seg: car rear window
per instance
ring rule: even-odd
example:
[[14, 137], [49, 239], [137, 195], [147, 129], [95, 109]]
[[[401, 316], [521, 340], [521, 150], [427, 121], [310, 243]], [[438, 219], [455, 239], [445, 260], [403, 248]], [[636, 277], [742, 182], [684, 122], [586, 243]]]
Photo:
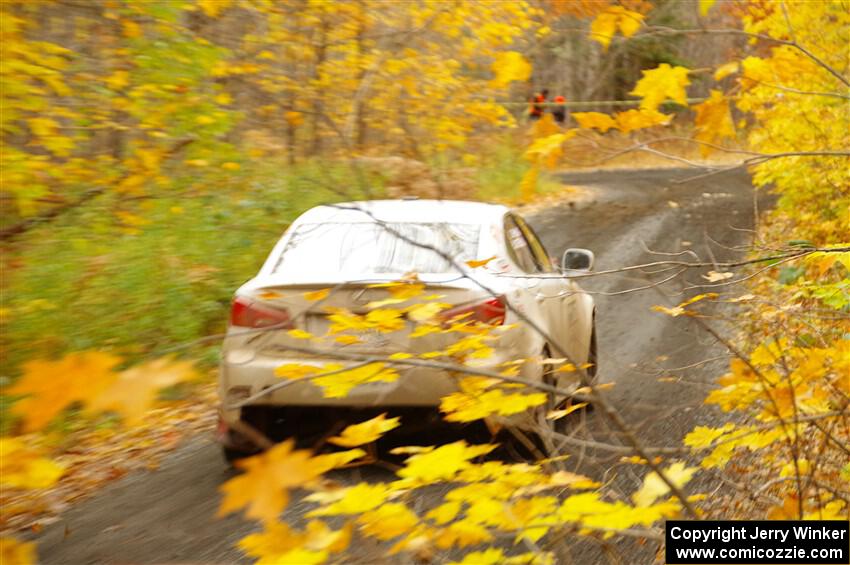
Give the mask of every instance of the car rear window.
[[296, 227], [278, 261], [273, 272], [291, 274], [300, 278], [327, 277], [411, 272], [440, 274], [454, 272], [453, 266], [433, 250], [416, 245], [412, 242], [438, 249], [460, 264], [466, 261], [476, 259], [480, 228], [477, 224], [422, 223], [325, 223], [301, 224]]

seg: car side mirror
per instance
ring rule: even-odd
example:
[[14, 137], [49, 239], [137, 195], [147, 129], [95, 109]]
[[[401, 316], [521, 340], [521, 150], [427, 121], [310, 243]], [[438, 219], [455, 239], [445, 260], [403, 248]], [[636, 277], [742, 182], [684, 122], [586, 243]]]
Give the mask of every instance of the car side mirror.
[[576, 248], [569, 248], [564, 252], [562, 260], [562, 270], [567, 271], [574, 271], [578, 270], [589, 271], [592, 269], [594, 261], [594, 253], [586, 249]]

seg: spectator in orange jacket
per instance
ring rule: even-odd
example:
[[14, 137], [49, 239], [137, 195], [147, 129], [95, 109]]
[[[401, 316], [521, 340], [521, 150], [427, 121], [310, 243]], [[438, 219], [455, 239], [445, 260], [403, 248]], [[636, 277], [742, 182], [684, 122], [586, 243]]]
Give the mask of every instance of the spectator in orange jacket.
[[538, 94], [533, 96], [530, 102], [529, 113], [529, 119], [536, 120], [542, 118], [544, 112], [544, 108], [543, 104], [547, 101], [548, 93], [548, 89], [543, 88]]
[[553, 107], [552, 112], [555, 121], [559, 124], [565, 124], [566, 115], [565, 98], [559, 95], [554, 98], [554, 103], [559, 105]]

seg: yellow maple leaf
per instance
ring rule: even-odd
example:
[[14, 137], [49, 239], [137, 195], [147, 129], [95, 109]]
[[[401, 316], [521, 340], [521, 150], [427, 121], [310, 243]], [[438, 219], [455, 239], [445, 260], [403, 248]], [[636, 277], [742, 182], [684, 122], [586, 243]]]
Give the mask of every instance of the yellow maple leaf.
[[306, 331], [299, 329], [293, 329], [287, 331], [287, 335], [293, 338], [298, 339], [313, 339], [314, 335]]
[[461, 548], [479, 544], [494, 539], [491, 533], [485, 528], [468, 520], [461, 520], [451, 524], [440, 532], [435, 539], [435, 543], [439, 548], [446, 549], [456, 546]]
[[[465, 555], [462, 561], [456, 562], [451, 562], [450, 565], [494, 565], [506, 563], [507, 560], [502, 550], [497, 548], [489, 548], [482, 551], [471, 552]], [[527, 563], [535, 563], [534, 559], [529, 559]]]
[[538, 406], [546, 402], [547, 395], [543, 393], [524, 394], [520, 393], [505, 393], [500, 389], [488, 390], [490, 391], [469, 394], [464, 392], [451, 393], [441, 399], [440, 410], [446, 414], [445, 419], [449, 421], [460, 422], [469, 422], [495, 415], [507, 416], [523, 412], [534, 406]]
[[571, 113], [571, 116], [576, 120], [580, 127], [587, 129], [596, 129], [603, 133], [604, 133], [613, 128], [617, 128], [617, 123], [610, 115], [598, 112], [581, 112], [577, 113]]
[[546, 415], [546, 419], [551, 420], [556, 420], [565, 417], [571, 413], [581, 409], [589, 404], [586, 402], [579, 403], [573, 404], [566, 409], [549, 411]]
[[[372, 510], [383, 504], [391, 493], [390, 487], [382, 483], [371, 484], [364, 482], [332, 493], [333, 499], [332, 503], [327, 504], [328, 500], [319, 500], [323, 505], [307, 514], [311, 517], [316, 516], [351, 515], [358, 514]], [[316, 500], [317, 496], [311, 499]]]
[[388, 367], [383, 363], [371, 363], [364, 366], [354, 368], [331, 375], [317, 377], [311, 380], [314, 384], [322, 388], [324, 396], [328, 398], [344, 398], [353, 389], [358, 386], [369, 383], [380, 382], [392, 383], [400, 377], [395, 369]]
[[677, 306], [670, 308], [659, 305], [652, 306], [652, 310], [667, 314], [673, 317], [677, 317], [682, 315], [691, 316], [699, 315], [695, 312], [686, 310], [685, 307], [701, 300], [708, 298], [715, 298], [719, 295], [715, 293], [703, 293], [705, 294], [700, 294], [692, 298], [681, 303]]
[[550, 136], [561, 132], [561, 128], [554, 120], [552, 113], [546, 113], [539, 120], [535, 120], [531, 128], [531, 135], [532, 139], [536, 139]]
[[758, 366], [769, 366], [781, 359], [788, 349], [788, 338], [781, 338], [778, 340], [768, 340], [760, 344], [753, 351], [750, 357], [751, 363]]
[[484, 266], [488, 264], [491, 260], [497, 259], [495, 255], [486, 259], [480, 260], [472, 260], [466, 261], [466, 265], [472, 268], [476, 268]]
[[733, 62], [726, 63], [718, 67], [715, 71], [713, 76], [716, 81], [719, 81], [728, 76], [738, 72], [740, 66], [737, 61], [731, 61]]
[[313, 301], [318, 301], [323, 300], [328, 297], [330, 293], [330, 289], [323, 289], [304, 293], [303, 295], [306, 300]]
[[572, 129], [565, 132], [535, 139], [534, 141], [524, 154], [525, 159], [538, 166], [546, 166], [551, 168], [557, 165], [558, 160], [563, 152], [563, 143], [573, 137], [577, 134], [577, 130]]
[[4, 565], [34, 565], [36, 562], [36, 544], [33, 542], [23, 542], [11, 537], [0, 537], [0, 562]]
[[400, 424], [400, 417], [386, 419], [386, 412], [376, 417], [366, 421], [346, 427], [340, 435], [329, 438], [329, 442], [345, 447], [353, 447], [374, 442], [386, 432], [399, 426]]
[[362, 514], [357, 520], [365, 534], [376, 538], [385, 541], [401, 535], [413, 530], [419, 521], [418, 516], [402, 503], [390, 502], [381, 505], [375, 509]]
[[691, 83], [688, 76], [689, 70], [682, 66], [671, 67], [668, 63], [663, 63], [656, 68], [642, 71], [643, 76], [637, 83], [631, 94], [642, 97], [640, 107], [649, 110], [656, 110], [660, 104], [669, 99], [687, 107], [687, 98], [686, 87]]
[[400, 330], [405, 327], [404, 310], [390, 309], [383, 309], [373, 310], [367, 313], [365, 319], [369, 328], [375, 329], [381, 332], [391, 332]]
[[699, 11], [701, 16], [704, 17], [707, 15], [713, 5], [715, 4], [716, 0], [699, 0]]
[[664, 114], [655, 110], [640, 108], [617, 113], [615, 119], [618, 129], [625, 134], [635, 130], [661, 125], [668, 125], [673, 116]]
[[447, 501], [426, 513], [426, 518], [434, 521], [438, 525], [442, 525], [454, 519], [461, 509], [461, 501]]
[[315, 551], [322, 550], [326, 550], [336, 554], [343, 551], [349, 546], [353, 528], [353, 522], [346, 523], [340, 530], [331, 530], [324, 522], [317, 520], [311, 520], [308, 524], [306, 530], [307, 539], [305, 545], [307, 549]]
[[333, 339], [337, 342], [346, 345], [350, 345], [360, 343], [360, 339], [358, 337], [349, 335], [340, 335], [342, 336], [337, 336]]
[[28, 395], [16, 402], [12, 408], [12, 413], [21, 416], [24, 421], [24, 429], [29, 432], [43, 428], [60, 412], [75, 402], [85, 402], [96, 396], [114, 382], [118, 375], [112, 369], [120, 363], [121, 359], [106, 353], [94, 352], [70, 353], [58, 361], [48, 361], [38, 360], [27, 362], [23, 367], [23, 374], [19, 380], [5, 392], [11, 395]]
[[356, 331], [368, 329], [372, 326], [364, 317], [343, 309], [334, 310], [328, 317], [330, 324], [328, 332], [334, 334], [352, 330]]
[[327, 470], [333, 469], [347, 465], [353, 461], [366, 455], [366, 452], [361, 449], [352, 449], [347, 451], [335, 452], [315, 456], [314, 461], [317, 466], [325, 468]]
[[450, 304], [435, 302], [430, 302], [423, 304], [418, 304], [409, 308], [407, 311], [409, 318], [417, 322], [425, 322], [433, 319], [438, 314], [445, 309], [450, 307]]
[[491, 67], [495, 76], [491, 83], [494, 87], [498, 88], [506, 86], [514, 81], [526, 81], [530, 78], [532, 71], [532, 66], [521, 53], [513, 51], [504, 51], [497, 54]]
[[793, 477], [798, 475], [808, 475], [811, 471], [811, 463], [806, 459], [800, 459], [786, 463], [782, 468], [779, 477]]
[[606, 51], [618, 29], [624, 37], [630, 37], [636, 33], [640, 27], [644, 18], [643, 14], [625, 9], [621, 6], [609, 6], [602, 13], [598, 14], [591, 24], [590, 38], [598, 42], [602, 45]]
[[272, 521], [265, 524], [261, 532], [251, 534], [242, 538], [238, 543], [238, 547], [251, 557], [268, 559], [283, 555], [303, 545], [306, 540], [306, 535], [291, 529], [287, 524], [276, 521]]
[[[725, 138], [734, 138], [736, 133], [728, 101], [721, 91], [712, 89], [709, 99], [693, 107], [696, 113], [695, 122], [697, 130], [695, 139], [708, 143], [715, 144]], [[712, 148], [707, 145], [699, 145], [704, 157], [711, 152]]]
[[224, 494], [218, 513], [220, 517], [244, 508], [246, 517], [260, 520], [266, 523], [274, 522], [289, 502], [289, 489], [301, 487], [312, 483], [329, 469], [325, 462], [312, 457], [308, 450], [293, 450], [294, 440], [288, 440], [257, 456], [241, 460], [236, 465], [245, 472], [224, 483], [219, 489]]
[[[633, 494], [632, 498], [635, 504], [640, 507], [646, 507], [651, 505], [659, 498], [669, 492], [670, 488], [661, 478], [656, 472], [649, 472], [645, 478], [643, 484], [639, 490]], [[662, 471], [664, 474], [675, 486], [680, 487], [687, 483], [697, 471], [697, 468], [691, 467], [686, 467], [684, 462], [675, 462]]]
[[377, 283], [368, 285], [367, 288], [382, 288], [387, 290], [391, 294], [393, 298], [401, 300], [408, 300], [419, 296], [425, 291], [425, 285], [414, 280], [408, 281], [401, 281], [386, 283]]
[[728, 423], [723, 426], [718, 428], [712, 428], [704, 426], [698, 426], [688, 433], [683, 440], [684, 445], [698, 449], [711, 446], [716, 440], [734, 429], [736, 425]]
[[438, 333], [442, 331], [442, 329], [440, 326], [431, 324], [420, 324], [411, 332], [410, 336], [411, 338], [420, 337], [434, 333]]
[[315, 374], [337, 370], [342, 368], [343, 366], [339, 364], [326, 364], [323, 366], [304, 364], [290, 363], [276, 367], [274, 371], [276, 376], [291, 379], [300, 379]]
[[64, 472], [65, 466], [42, 456], [40, 451], [26, 445], [22, 439], [13, 437], [1, 437], [0, 442], [0, 484], [9, 487], [32, 489], [46, 488], [55, 484]]
[[408, 458], [404, 467], [397, 472], [399, 476], [415, 483], [427, 484], [440, 480], [448, 480], [454, 477], [459, 471], [470, 466], [470, 460], [490, 452], [497, 447], [491, 444], [468, 445], [464, 440], [452, 443], [444, 445], [430, 451], [415, 454]]
[[126, 424], [133, 425], [141, 422], [147, 411], [154, 402], [159, 391], [176, 383], [189, 381], [197, 376], [191, 362], [159, 359], [133, 367], [120, 373], [117, 379], [105, 390], [87, 402], [87, 410], [92, 412], [113, 411], [123, 416]]

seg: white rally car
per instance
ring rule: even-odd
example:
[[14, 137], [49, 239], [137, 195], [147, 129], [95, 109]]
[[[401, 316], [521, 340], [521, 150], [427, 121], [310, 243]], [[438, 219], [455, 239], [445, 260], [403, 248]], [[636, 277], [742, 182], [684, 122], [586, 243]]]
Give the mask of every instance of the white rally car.
[[[593, 300], [568, 275], [591, 269], [593, 253], [580, 249], [567, 249], [558, 268], [524, 218], [504, 206], [462, 201], [406, 200], [382, 200], [319, 206], [301, 215], [281, 238], [256, 276], [238, 289], [233, 300], [229, 329], [223, 345], [219, 391], [223, 409], [218, 433], [228, 460], [254, 450], [253, 445], [238, 429], [240, 420], [274, 438], [273, 424], [289, 429], [286, 435], [297, 432], [304, 419], [316, 418], [316, 408], [329, 406], [357, 408], [436, 407], [443, 396], [457, 390], [455, 378], [444, 371], [426, 367], [398, 366], [401, 377], [393, 382], [376, 382], [357, 387], [341, 398], [326, 398], [322, 389], [307, 380], [283, 386], [274, 369], [286, 364], [350, 363], [361, 357], [385, 358], [395, 352], [419, 354], [444, 348], [451, 336], [440, 334], [411, 338], [412, 320], [404, 328], [387, 333], [362, 332], [355, 343], [345, 345], [333, 340], [305, 340], [292, 336], [296, 328], [317, 337], [329, 333], [328, 311], [343, 308], [358, 314], [366, 311], [366, 305], [387, 298], [387, 291], [374, 285], [413, 276], [426, 286], [425, 295], [440, 295], [439, 302], [450, 304], [444, 315], [460, 316], [497, 326], [517, 325], [496, 338], [491, 356], [476, 366], [496, 368], [515, 359], [536, 359], [522, 365], [521, 374], [524, 378], [551, 380], [551, 370], [541, 360], [562, 352], [575, 364], [590, 363], [589, 376], [595, 377], [597, 359]], [[333, 289], [322, 301], [310, 300], [310, 291]], [[472, 267], [466, 262], [490, 259], [483, 266]], [[559, 387], [571, 373], [560, 373]]]

